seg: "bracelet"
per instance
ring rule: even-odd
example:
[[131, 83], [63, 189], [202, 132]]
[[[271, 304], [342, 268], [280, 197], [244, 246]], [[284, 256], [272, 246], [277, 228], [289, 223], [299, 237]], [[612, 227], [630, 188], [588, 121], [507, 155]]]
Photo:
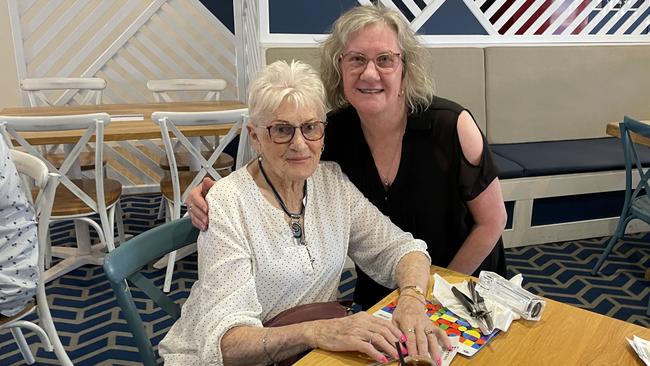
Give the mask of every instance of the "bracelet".
[[406, 286], [399, 289], [400, 294], [405, 291], [408, 290], [412, 290], [423, 297], [426, 298], [426, 296], [424, 292], [419, 286], [415, 285], [408, 285], [410, 286]]
[[266, 356], [272, 364], [273, 364], [277, 363], [267, 349], [267, 340], [268, 330], [267, 330], [264, 335], [262, 339], [263, 348]]
[[400, 294], [398, 298], [398, 304], [399, 302], [399, 298], [403, 296], [405, 296], [413, 298], [417, 300], [425, 306], [426, 309], [426, 301], [414, 295], [406, 293], [407, 294]]

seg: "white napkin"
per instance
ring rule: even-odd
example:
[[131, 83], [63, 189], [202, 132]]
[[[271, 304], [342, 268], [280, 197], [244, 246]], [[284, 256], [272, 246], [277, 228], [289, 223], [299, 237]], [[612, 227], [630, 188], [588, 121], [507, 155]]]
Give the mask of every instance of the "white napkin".
[[[438, 274], [434, 274], [433, 297], [438, 300], [441, 304], [449, 309], [460, 317], [468, 321], [473, 327], [478, 328], [485, 334], [489, 334], [485, 326], [471, 317], [465, 308], [453, 294], [451, 290], [452, 285]], [[493, 301], [481, 294], [484, 298], [486, 307], [489, 312], [493, 322], [494, 327], [503, 331], [507, 331], [512, 322], [520, 318], [514, 311]], [[453, 284], [453, 286], [471, 298], [467, 285], [467, 281], [462, 281], [464, 282]], [[509, 280], [520, 287], [523, 280], [522, 276], [519, 274]]]
[[641, 359], [646, 365], [650, 365], [650, 342], [635, 335], [633, 340], [627, 339], [629, 343]]

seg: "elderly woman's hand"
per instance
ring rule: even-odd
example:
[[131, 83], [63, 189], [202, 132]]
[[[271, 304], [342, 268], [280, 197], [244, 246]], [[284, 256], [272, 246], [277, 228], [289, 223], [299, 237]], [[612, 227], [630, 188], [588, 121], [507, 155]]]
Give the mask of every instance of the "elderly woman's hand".
[[361, 312], [344, 318], [316, 321], [312, 329], [312, 347], [332, 351], [356, 351], [364, 353], [376, 360], [382, 362], [387, 362], [385, 353], [395, 358], [399, 357], [395, 348], [395, 342], [404, 340], [405, 338], [401, 331], [391, 322], [371, 315], [365, 312]]
[[191, 218], [193, 226], [203, 231], [207, 230], [208, 224], [208, 206], [205, 198], [210, 188], [214, 185], [214, 181], [206, 176], [201, 183], [201, 185], [192, 189], [185, 202], [188, 208], [188, 212]]
[[441, 350], [439, 345], [447, 349], [451, 349], [451, 344], [445, 332], [440, 328], [436, 326], [426, 314], [424, 299], [421, 300], [414, 296], [401, 295], [398, 300], [398, 304], [393, 314], [393, 321], [406, 336], [406, 344], [409, 355], [430, 355], [433, 360], [439, 365], [441, 365]]

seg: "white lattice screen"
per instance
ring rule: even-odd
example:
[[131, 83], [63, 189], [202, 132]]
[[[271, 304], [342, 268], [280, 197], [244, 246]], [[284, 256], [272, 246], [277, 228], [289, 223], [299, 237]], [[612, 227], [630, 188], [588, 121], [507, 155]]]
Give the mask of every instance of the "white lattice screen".
[[[223, 100], [238, 99], [237, 51], [235, 37], [229, 29], [224, 25], [197, 0], [155, 0], [151, 1], [121, 0], [8, 0], [19, 78], [55, 76], [66, 77], [100, 77], [108, 81], [102, 103], [117, 103], [153, 101], [153, 97], [146, 87], [146, 82], [151, 79], [188, 78], [220, 78], [226, 80], [228, 87], [222, 94]], [[158, 181], [162, 172], [157, 163], [164, 153], [157, 141], [111, 143], [107, 145], [108, 174], [120, 180], [132, 192], [157, 190]], [[71, 92], [47, 95], [58, 104], [76, 104], [79, 96]], [[188, 93], [177, 97], [181, 99], [194, 97]]]

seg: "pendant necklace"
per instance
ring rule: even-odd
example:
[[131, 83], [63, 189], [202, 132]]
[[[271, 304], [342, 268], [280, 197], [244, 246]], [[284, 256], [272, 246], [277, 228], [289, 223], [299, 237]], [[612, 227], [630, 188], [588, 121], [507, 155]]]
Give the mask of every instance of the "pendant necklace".
[[300, 213], [290, 213], [284, 202], [264, 170], [261, 157], [259, 157], [258, 162], [260, 170], [265, 180], [270, 187], [276, 200], [280, 205], [285, 214], [289, 217], [290, 221], [289, 225], [294, 239], [300, 244], [305, 246], [312, 266], [314, 261], [304, 238], [304, 231], [302, 225], [302, 221], [304, 221], [304, 215], [307, 197], [307, 191], [306, 180], [303, 189], [303, 195], [304, 193], [303, 204]]

